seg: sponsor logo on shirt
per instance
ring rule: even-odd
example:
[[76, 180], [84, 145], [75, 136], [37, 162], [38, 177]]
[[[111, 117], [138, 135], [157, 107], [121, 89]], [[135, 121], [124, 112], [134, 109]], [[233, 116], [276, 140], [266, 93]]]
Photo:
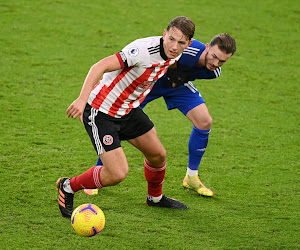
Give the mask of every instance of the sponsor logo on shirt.
[[151, 85], [153, 82], [149, 81], [145, 81], [147, 82], [144, 82], [138, 86], [143, 89], [148, 89]]

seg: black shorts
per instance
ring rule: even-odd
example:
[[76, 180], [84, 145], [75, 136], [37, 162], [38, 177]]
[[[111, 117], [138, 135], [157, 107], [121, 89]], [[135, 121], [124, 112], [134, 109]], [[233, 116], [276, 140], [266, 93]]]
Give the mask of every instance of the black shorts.
[[115, 118], [103, 113], [87, 104], [84, 111], [83, 118], [84, 125], [86, 130], [89, 135], [95, 149], [98, 155], [102, 154], [103, 150], [108, 151], [115, 149], [121, 146], [120, 143], [121, 140], [128, 140], [133, 139], [146, 133], [151, 130], [154, 126], [153, 122], [149, 118], [142, 109], [138, 108], [133, 109], [125, 116], [121, 118]]

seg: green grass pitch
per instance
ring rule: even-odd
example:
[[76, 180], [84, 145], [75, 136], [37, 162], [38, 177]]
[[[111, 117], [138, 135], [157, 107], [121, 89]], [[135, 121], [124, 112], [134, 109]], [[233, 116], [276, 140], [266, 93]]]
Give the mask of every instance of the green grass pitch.
[[[293, 0], [281, 1], [277, 0], [187, 1], [121, 1], [23, 0], [6, 1], [0, 0], [0, 66], [0, 181], [0, 249], [296, 249], [300, 249], [299, 200], [299, 55], [300, 2]], [[163, 100], [157, 100], [146, 107], [145, 111], [155, 123], [159, 136], [167, 151], [167, 169], [164, 187], [165, 194], [183, 201], [190, 207], [186, 212], [145, 207], [146, 185], [143, 172], [143, 155], [125, 141], [123, 145], [130, 167], [130, 174], [119, 186], [101, 189], [99, 195], [90, 197], [80, 192], [75, 195], [75, 206], [85, 203], [94, 203], [102, 209], [106, 217], [106, 225], [101, 234], [91, 238], [79, 237], [73, 230], [69, 220], [62, 218], [58, 209], [55, 183], [58, 177], [79, 174], [95, 164], [97, 157], [82, 124], [78, 120], [68, 119], [64, 111], [78, 95], [89, 68], [97, 61], [120, 50], [128, 43], [138, 38], [162, 34], [163, 30], [172, 18], [183, 14], [193, 19], [196, 24], [195, 38], [205, 43], [218, 33], [227, 32], [237, 39], [237, 52], [222, 68], [222, 77], [211, 81], [196, 81], [195, 84], [203, 96], [213, 118], [213, 124], [208, 147], [200, 168], [200, 178], [216, 195], [212, 198], [204, 198], [181, 188], [188, 158], [188, 140], [192, 125], [178, 110], [167, 111]]]

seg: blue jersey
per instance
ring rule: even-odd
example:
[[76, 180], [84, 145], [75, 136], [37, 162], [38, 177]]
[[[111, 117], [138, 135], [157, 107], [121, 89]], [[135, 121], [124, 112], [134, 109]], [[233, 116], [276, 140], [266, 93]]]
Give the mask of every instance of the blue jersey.
[[213, 79], [219, 77], [221, 73], [221, 67], [220, 67], [213, 71], [208, 70], [206, 67], [200, 67], [202, 68], [197, 67], [198, 62], [201, 54], [202, 54], [206, 47], [205, 44], [202, 43], [197, 40], [193, 39], [192, 43], [188, 48], [184, 50], [180, 59], [178, 63], [179, 68], [183, 67], [187, 68], [191, 68], [190, 74], [191, 78], [188, 80], [193, 81], [197, 79]]
[[198, 105], [205, 103], [201, 95], [194, 85], [190, 81], [193, 81], [197, 79], [213, 79], [219, 77], [221, 73], [221, 67], [220, 67], [213, 71], [208, 70], [206, 67], [197, 67], [199, 59], [206, 47], [205, 45], [197, 40], [193, 39], [192, 44], [188, 48], [184, 50], [181, 57], [177, 63], [177, 68], [183, 68], [189, 71], [189, 77], [188, 82], [183, 85], [179, 86], [175, 88], [172, 87], [173, 82], [169, 80], [166, 74], [156, 82], [153, 88], [146, 98], [140, 106], [142, 108], [148, 103], [160, 97], [163, 97], [167, 105], [168, 109], [178, 108], [185, 116], [187, 112]]

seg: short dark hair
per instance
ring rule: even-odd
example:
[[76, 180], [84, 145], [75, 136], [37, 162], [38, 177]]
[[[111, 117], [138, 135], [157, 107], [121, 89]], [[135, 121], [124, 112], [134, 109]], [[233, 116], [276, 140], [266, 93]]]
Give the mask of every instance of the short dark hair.
[[195, 25], [193, 21], [189, 18], [184, 16], [179, 16], [175, 18], [168, 24], [167, 31], [171, 30], [170, 29], [170, 28], [174, 27], [178, 28], [190, 41], [193, 38], [195, 30]]
[[215, 46], [213, 45], [218, 45], [219, 49], [224, 52], [228, 54], [232, 53], [232, 56], [236, 50], [236, 43], [234, 38], [228, 34], [226, 33], [221, 33], [223, 34], [219, 34], [212, 38], [211, 42], [210, 43], [210, 47]]

